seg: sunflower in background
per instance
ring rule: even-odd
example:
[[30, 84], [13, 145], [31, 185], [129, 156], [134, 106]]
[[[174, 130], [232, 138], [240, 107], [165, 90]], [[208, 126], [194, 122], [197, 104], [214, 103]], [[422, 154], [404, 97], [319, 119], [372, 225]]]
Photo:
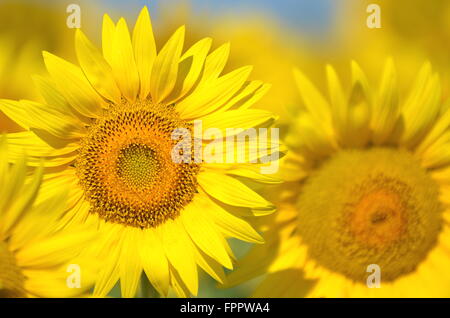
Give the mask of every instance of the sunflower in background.
[[[262, 239], [247, 221], [254, 217], [273, 213], [274, 206], [247, 186], [246, 182], [272, 183], [278, 180], [262, 174], [255, 164], [212, 164], [205, 162], [175, 163], [171, 151], [178, 142], [171, 137], [174, 130], [194, 131], [193, 120], [202, 119], [203, 130], [212, 127], [224, 130], [230, 127], [247, 128], [270, 125], [275, 118], [270, 112], [249, 108], [267, 91], [267, 85], [259, 81], [247, 81], [252, 67], [245, 66], [221, 76], [229, 51], [229, 46], [224, 44], [209, 54], [212, 39], [204, 38], [183, 52], [184, 27], [179, 28], [157, 53], [148, 9], [143, 8], [131, 36], [123, 17], [115, 24], [106, 14], [103, 21], [102, 40], [103, 55], [78, 29], [76, 36], [76, 52], [81, 68], [45, 51], [44, 59], [50, 78], [36, 77], [40, 93], [45, 97], [46, 104], [29, 101], [0, 100], [0, 109], [28, 131], [7, 135], [12, 149], [26, 148], [30, 158], [28, 164], [33, 167], [45, 157], [45, 178], [39, 201], [51, 196], [63, 185], [69, 186], [69, 207], [63, 221], [67, 226], [88, 223], [97, 228], [98, 242], [89, 248], [89, 254], [103, 261], [93, 296], [105, 296], [120, 278], [122, 297], [134, 297], [143, 270], [160, 295], [167, 295], [171, 287], [178, 296], [196, 295], [198, 288], [197, 265], [219, 282], [224, 282], [223, 266], [233, 268], [233, 254], [225, 238], [232, 237], [254, 243], [263, 243]], [[270, 149], [257, 145], [256, 153], [246, 143], [237, 145], [256, 155], [252, 160], [279, 150], [277, 145]], [[204, 145], [211, 144], [212, 136], [202, 136]], [[198, 145], [198, 138], [191, 143]], [[224, 155], [231, 150], [222, 150]]]
[[[450, 242], [448, 186], [450, 182], [450, 138], [450, 110], [448, 103], [442, 100], [440, 78], [432, 69], [430, 63], [424, 63], [406, 97], [399, 94], [397, 77], [392, 60], [387, 60], [378, 89], [372, 89], [365, 75], [356, 63], [351, 62], [352, 83], [350, 91], [343, 90], [337, 74], [330, 65], [326, 69], [330, 99], [325, 98], [300, 71], [295, 70], [295, 78], [303, 100], [303, 106], [299, 107], [285, 141], [292, 151], [282, 160], [281, 171], [288, 182], [275, 192], [280, 193], [276, 202], [279, 211], [264, 222], [266, 245], [256, 247], [239, 262], [240, 269], [229, 275], [229, 284], [233, 285], [254, 277], [268, 273], [255, 292], [254, 297], [446, 297], [450, 294], [450, 277], [447, 272], [450, 265]], [[368, 288], [368, 267], [373, 264], [378, 265], [381, 272], [381, 288]]]
[[[94, 232], [83, 225], [71, 231], [65, 231], [56, 225], [64, 212], [66, 197], [63, 189], [52, 198], [37, 205], [36, 199], [42, 183], [43, 171], [42, 167], [37, 168], [27, 180], [27, 158], [23, 155], [19, 155], [13, 166], [7, 160], [9, 152], [6, 137], [0, 137], [0, 193], [2, 199], [0, 205], [0, 297], [75, 297], [83, 296], [93, 286], [95, 270], [95, 265], [93, 261], [80, 258], [79, 254], [84, 246], [94, 241]], [[80, 271], [80, 285], [73, 289], [68, 284], [70, 264], [78, 264]]]
[[[440, 72], [442, 79], [444, 96], [448, 96], [448, 89], [450, 81], [450, 61], [448, 54], [450, 47], [450, 1], [440, 0], [433, 1], [433, 5], [420, 0], [400, 0], [394, 1], [384, 0], [372, 1], [366, 0], [364, 1], [347, 1], [342, 5], [338, 7], [334, 38], [338, 44], [330, 50], [334, 62], [338, 59], [343, 66], [349, 58], [354, 58], [364, 65], [367, 73], [376, 75], [379, 71], [377, 62], [378, 56], [391, 56], [395, 59], [398, 70], [406, 77], [413, 77], [415, 71], [424, 60], [429, 60]], [[366, 20], [369, 14], [366, 10], [369, 4], [378, 4], [381, 10], [381, 29], [369, 29], [366, 25]]]

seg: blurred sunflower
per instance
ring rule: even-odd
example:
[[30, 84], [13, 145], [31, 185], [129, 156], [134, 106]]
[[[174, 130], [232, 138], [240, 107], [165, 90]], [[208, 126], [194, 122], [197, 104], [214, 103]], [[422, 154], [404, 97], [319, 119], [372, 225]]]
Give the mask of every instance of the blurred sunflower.
[[338, 40], [339, 46], [330, 49], [330, 54], [334, 60], [339, 59], [344, 65], [350, 57], [356, 58], [368, 68], [364, 70], [369, 74], [378, 74], [377, 63], [372, 63], [380, 56], [392, 55], [396, 62], [396, 68], [406, 77], [413, 77], [416, 69], [425, 59], [429, 60], [439, 71], [442, 78], [444, 96], [448, 96], [450, 60], [448, 54], [450, 47], [450, 2], [445, 0], [434, 0], [432, 7], [422, 0], [403, 0], [391, 1], [381, 0], [376, 2], [380, 6], [381, 29], [371, 29], [366, 26], [366, 20], [370, 13], [367, 12], [367, 7], [375, 2], [369, 0], [362, 1], [348, 1], [338, 7], [334, 38]]
[[[259, 81], [247, 81], [252, 67], [244, 67], [221, 76], [229, 51], [229, 45], [223, 45], [208, 55], [212, 39], [202, 39], [183, 53], [184, 27], [180, 27], [157, 53], [148, 9], [141, 11], [131, 38], [124, 18], [115, 25], [108, 16], [104, 15], [102, 40], [103, 56], [79, 29], [76, 34], [76, 51], [81, 68], [44, 51], [44, 58], [50, 78], [37, 77], [36, 82], [47, 104], [25, 101], [0, 100], [0, 109], [28, 131], [10, 136], [12, 148], [26, 147], [33, 166], [44, 156], [47, 169], [42, 198], [49, 196], [63, 184], [70, 185], [70, 206], [64, 221], [70, 224], [88, 222], [97, 225], [99, 241], [90, 251], [104, 261], [94, 292], [94, 296], [104, 296], [120, 279], [122, 295], [129, 298], [135, 295], [142, 270], [160, 294], [167, 295], [170, 287], [180, 296], [196, 295], [198, 287], [197, 265], [221, 283], [224, 278], [223, 266], [231, 269], [233, 254], [224, 238], [233, 237], [249, 242], [262, 243], [261, 236], [243, 219], [272, 213], [274, 206], [236, 178], [264, 183], [274, 181], [269, 177], [261, 174], [251, 164], [210, 164], [206, 162], [176, 163], [172, 159], [172, 150], [179, 141], [171, 137], [175, 129], [193, 132], [193, 120], [202, 119], [203, 129], [232, 127], [247, 128], [270, 124], [275, 119], [269, 111], [248, 109], [267, 89], [267, 85]], [[205, 137], [203, 144], [209, 144], [211, 139]]]
[[[356, 63], [352, 63], [352, 85], [348, 96], [343, 90], [339, 79], [331, 65], [326, 67], [330, 99], [326, 99], [300, 71], [295, 70], [295, 78], [305, 106], [299, 108], [285, 141], [292, 151], [282, 161], [281, 170], [288, 181], [279, 191], [278, 213], [264, 223], [266, 244], [255, 248], [239, 262], [241, 269], [229, 275], [229, 284], [233, 285], [256, 276], [268, 273], [255, 292], [254, 297], [446, 297], [450, 294], [450, 277], [447, 272], [450, 265], [450, 236], [448, 202], [450, 175], [450, 105], [442, 102], [439, 76], [432, 71], [430, 63], [425, 63], [416, 78], [407, 98], [399, 98], [396, 75], [392, 60], [387, 60], [378, 90], [373, 90], [369, 85], [365, 75]], [[368, 288], [368, 267], [372, 264], [378, 265], [381, 271], [381, 288]]]
[[[0, 144], [0, 195], [2, 199], [0, 205], [0, 297], [70, 297], [81, 296], [93, 286], [93, 276], [95, 269], [95, 265], [82, 259], [77, 258], [85, 245], [92, 241], [94, 233], [85, 227], [79, 227], [73, 232], [67, 232], [58, 228], [57, 224], [64, 211], [66, 195], [61, 191], [54, 197], [39, 204], [35, 203], [42, 181], [43, 171], [42, 167], [36, 169], [32, 176], [27, 180], [27, 161], [25, 156], [18, 156], [18, 160], [11, 166], [8, 162], [8, 148], [5, 137], [0, 137]], [[70, 273], [66, 272], [70, 263], [78, 264], [81, 270], [80, 276], [81, 280], [80, 288], [71, 288], [66, 284]]]

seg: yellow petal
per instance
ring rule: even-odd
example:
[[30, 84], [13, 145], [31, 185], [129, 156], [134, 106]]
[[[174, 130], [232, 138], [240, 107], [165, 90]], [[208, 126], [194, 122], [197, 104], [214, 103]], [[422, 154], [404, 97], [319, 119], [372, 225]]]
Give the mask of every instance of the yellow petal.
[[[2, 198], [0, 202], [0, 211], [5, 212], [3, 211], [8, 211], [11, 206], [15, 203], [14, 200], [18, 193], [20, 193], [23, 188], [25, 183], [26, 173], [26, 158], [23, 154], [17, 161], [12, 168], [7, 168], [8, 170], [3, 172], [8, 178], [2, 186], [5, 188], [1, 190]], [[5, 228], [0, 233], [5, 234]], [[2, 224], [1, 228], [3, 228]]]
[[378, 101], [373, 110], [371, 126], [373, 131], [373, 135], [372, 138], [375, 144], [381, 144], [385, 142], [392, 132], [398, 119], [399, 113], [398, 92], [395, 68], [392, 59], [388, 59], [384, 68], [378, 96]]
[[169, 104], [175, 103], [189, 92], [197, 81], [201, 72], [202, 71], [206, 56], [210, 48], [212, 40], [209, 38], [204, 38], [196, 43], [184, 53], [180, 60], [179, 71], [177, 78], [177, 82], [172, 92], [165, 102]]
[[111, 19], [107, 14], [104, 14], [103, 18], [102, 33], [102, 49], [103, 55], [106, 61], [111, 65], [112, 61], [113, 49], [113, 45], [115, 34], [115, 25]]
[[0, 110], [4, 112], [9, 117], [25, 129], [37, 129], [45, 131], [57, 137], [65, 139], [74, 139], [82, 137], [85, 133], [84, 128], [80, 122], [72, 117], [59, 113], [44, 105], [36, 102], [23, 100], [18, 102], [9, 100], [0, 100]]
[[[434, 124], [432, 129], [431, 130], [417, 148], [416, 153], [420, 155], [421, 154], [426, 151], [428, 147], [429, 147], [440, 137], [447, 131], [447, 129], [450, 125], [450, 108], [446, 108], [446, 109], [442, 116], [441, 115], [435, 124]], [[450, 100], [446, 103], [450, 105]]]
[[236, 179], [219, 173], [209, 172], [201, 172], [198, 176], [198, 181], [203, 190], [210, 195], [218, 200], [230, 205], [235, 206], [254, 208], [273, 208], [273, 205], [258, 194]]
[[223, 170], [223, 172], [229, 175], [237, 176], [247, 178], [252, 181], [269, 184], [279, 184], [284, 181], [273, 175], [265, 174], [261, 174], [261, 166], [263, 165], [257, 164], [240, 164], [234, 167], [227, 164], [218, 164], [216, 165], [212, 164], [208, 164], [208, 169], [216, 169]]
[[435, 168], [442, 167], [450, 163], [450, 132], [446, 131], [431, 145], [421, 154], [420, 158], [424, 167], [431, 168]]
[[294, 68], [294, 77], [296, 81], [299, 90], [305, 106], [308, 111], [317, 121], [322, 122], [329, 123], [331, 119], [330, 112], [330, 106], [318, 90], [300, 70]]
[[263, 238], [254, 230], [250, 224], [242, 219], [235, 216], [231, 214], [224, 210], [224, 209], [207, 198], [202, 198], [200, 202], [203, 206], [203, 210], [207, 212], [208, 217], [210, 217], [219, 228], [221, 232], [229, 237], [233, 237], [247, 242], [256, 243], [260, 244], [264, 242]]
[[169, 289], [169, 272], [168, 261], [163, 249], [161, 239], [152, 229], [143, 231], [142, 236], [142, 243], [140, 247], [141, 262], [142, 262], [144, 270], [149, 280], [157, 291], [162, 295], [167, 296]]
[[351, 147], [361, 147], [366, 145], [370, 137], [370, 130], [371, 108], [367, 95], [365, 95], [363, 86], [361, 82], [355, 82], [350, 95], [347, 108], [347, 113], [346, 134], [341, 143], [346, 146]]
[[146, 5], [141, 11], [135, 26], [132, 39], [136, 64], [138, 70], [140, 81], [140, 92], [139, 94], [140, 98], [145, 99], [150, 91], [150, 80], [153, 64], [157, 54], [150, 16]]
[[[39, 167], [34, 173], [29, 184], [26, 186], [19, 192], [13, 193], [17, 198], [12, 204], [10, 208], [3, 211], [2, 219], [2, 223], [0, 226], [0, 232], [7, 233], [16, 223], [20, 219], [21, 215], [29, 210], [34, 202], [39, 190], [42, 180], [43, 168]], [[22, 168], [25, 170], [25, 167]]]
[[78, 246], [85, 246], [86, 243], [93, 238], [93, 231], [76, 231], [78, 232], [64, 233], [57, 235], [42, 239], [22, 247], [20, 250], [16, 251], [16, 258], [19, 266], [22, 267], [36, 267], [34, 268], [43, 267], [54, 266], [62, 263], [69, 259], [76, 257], [79, 253]]
[[66, 61], [47, 52], [43, 52], [44, 59], [47, 69], [62, 95], [64, 96], [71, 106], [81, 114], [88, 117], [94, 118], [101, 114], [101, 108], [106, 105], [106, 104], [92, 87], [84, 75], [81, 69]]
[[206, 82], [202, 85], [199, 85], [193, 93], [177, 104], [177, 109], [183, 119], [191, 119], [200, 117], [208, 114], [224, 105], [235, 94], [239, 91], [246, 81], [252, 70], [252, 66], [246, 66], [231, 72], [217, 79]]
[[122, 252], [120, 259], [120, 271], [121, 293], [123, 298], [131, 298], [135, 296], [138, 286], [139, 281], [141, 277], [142, 267], [138, 248], [138, 244], [140, 244], [140, 234], [141, 229], [131, 228], [125, 228], [124, 234]]
[[246, 83], [241, 91], [237, 94], [228, 102], [226, 104], [221, 110], [222, 111], [233, 109], [233, 110], [238, 109], [247, 109], [258, 101], [267, 93], [271, 86], [270, 84], [265, 84], [261, 81], [252, 81]]
[[55, 83], [49, 78], [37, 75], [33, 75], [32, 77], [35, 84], [38, 89], [40, 94], [44, 99], [48, 107], [70, 116], [73, 115], [82, 120], [86, 120], [86, 118], [74, 110], [64, 97], [58, 90]]
[[5, 194], [8, 190], [9, 186], [8, 185], [8, 181], [9, 163], [7, 159], [8, 158], [9, 146], [8, 148], [7, 136], [1, 134], [0, 139], [0, 153], [2, 153], [2, 157], [0, 161], [0, 197], [5, 198]]
[[154, 62], [150, 82], [150, 90], [153, 102], [158, 103], [160, 102], [170, 94], [175, 86], [177, 80], [178, 70], [178, 66], [184, 42], [185, 28], [183, 25], [174, 33], [159, 53]]
[[353, 86], [357, 85], [356, 84], [356, 83], [360, 83], [363, 93], [371, 106], [372, 103], [372, 96], [370, 87], [367, 78], [365, 74], [359, 65], [359, 64], [352, 60], [351, 63], [352, 85]]
[[118, 245], [112, 247], [109, 251], [109, 256], [103, 260], [103, 264], [99, 273], [93, 293], [93, 297], [105, 297], [108, 293], [114, 286], [117, 282], [119, 278], [119, 271], [118, 258], [120, 255], [120, 250]]
[[186, 286], [193, 295], [196, 295], [198, 290], [198, 283], [197, 266], [192, 251], [192, 243], [182, 224], [177, 220], [170, 220], [160, 227], [163, 244], [165, 252], [170, 262], [186, 285]]
[[334, 151], [336, 147], [335, 138], [329, 131], [324, 129], [318, 121], [309, 113], [304, 111], [299, 114], [296, 119], [291, 128], [291, 132], [286, 136], [286, 144], [304, 154], [318, 158], [327, 156]]
[[402, 135], [400, 139], [400, 142], [411, 148], [415, 146], [423, 139], [424, 135], [428, 132], [440, 110], [441, 89], [439, 76], [436, 74], [432, 74], [431, 66], [430, 63], [425, 63], [420, 72], [411, 90], [411, 93], [405, 103], [402, 110], [402, 126]]
[[339, 139], [343, 139], [346, 135], [347, 117], [347, 103], [338, 77], [334, 69], [331, 65], [327, 65], [326, 70], [328, 82], [328, 86], [331, 103], [331, 107], [333, 126], [339, 136]]
[[218, 48], [214, 51], [206, 58], [204, 70], [203, 75], [201, 81], [203, 82], [207, 82], [211, 80], [217, 79], [223, 70], [225, 66], [229, 56], [230, 50], [230, 43], [225, 43]]
[[122, 93], [128, 100], [133, 101], [135, 100], [139, 89], [139, 77], [137, 67], [135, 62], [133, 49], [129, 32], [126, 22], [122, 17], [116, 27], [112, 49], [111, 63], [115, 79]]
[[216, 261], [196, 247], [192, 250], [194, 250], [194, 255], [199, 266], [208, 274], [217, 281], [222, 284], [226, 281], [226, 279], [224, 271], [222, 266]]
[[103, 96], [109, 100], [120, 104], [121, 93], [114, 80], [112, 74], [112, 70], [110, 65], [106, 61], [98, 50], [83, 33], [80, 29], [76, 30], [75, 45], [79, 63], [91, 85]]
[[185, 210], [181, 216], [183, 224], [185, 225], [186, 230], [193, 241], [198, 247], [208, 255], [224, 266], [230, 269], [233, 268], [230, 257], [222, 244], [222, 239], [216, 231], [214, 223], [209, 220], [208, 215], [205, 215], [204, 206], [194, 198], [194, 199]]
[[[270, 125], [277, 118], [270, 112], [265, 110], [253, 109], [239, 109], [237, 110], [232, 110], [224, 112], [219, 112], [208, 115], [202, 118], [202, 123], [203, 129], [214, 128], [222, 130], [224, 136], [230, 136], [238, 132], [234, 128], [246, 130], [253, 127], [256, 127], [264, 123]], [[231, 130], [227, 131], [227, 128], [231, 128]], [[234, 129], [234, 133], [230, 132]]]
[[[41, 139], [34, 133], [30, 131], [22, 131], [24, 132], [11, 133], [7, 134], [6, 137], [8, 141], [8, 157], [11, 158], [11, 156], [18, 159], [19, 153], [23, 153], [26, 148], [27, 159], [29, 160], [31, 156], [32, 157], [51, 157], [68, 154], [76, 151], [80, 146], [76, 144], [70, 144], [67, 146], [62, 148], [56, 149], [50, 146]], [[10, 159], [10, 162], [14, 161], [14, 159]]]

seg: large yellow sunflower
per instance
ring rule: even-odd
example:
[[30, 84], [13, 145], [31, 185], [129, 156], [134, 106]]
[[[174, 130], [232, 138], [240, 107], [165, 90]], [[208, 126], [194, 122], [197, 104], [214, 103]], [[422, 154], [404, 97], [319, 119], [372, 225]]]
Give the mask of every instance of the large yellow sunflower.
[[393, 60], [387, 60], [378, 90], [372, 89], [362, 71], [356, 63], [352, 63], [352, 84], [349, 94], [344, 93], [337, 75], [331, 66], [326, 68], [330, 99], [326, 99], [300, 71], [295, 70], [295, 77], [303, 100], [285, 141], [292, 151], [282, 161], [281, 170], [288, 181], [279, 190], [278, 212], [265, 225], [265, 245], [256, 247], [238, 264], [243, 267], [229, 276], [229, 283], [234, 284], [256, 276], [268, 273], [254, 293], [258, 297], [434, 297], [450, 296], [450, 235], [448, 206], [450, 174], [450, 104], [442, 102], [439, 76], [433, 72], [429, 63], [424, 63], [407, 97], [399, 96]]
[[[0, 137], [0, 151], [1, 155], [0, 168], [0, 297], [70, 297], [81, 296], [93, 286], [95, 269], [95, 262], [84, 260], [78, 256], [85, 245], [93, 241], [94, 233], [85, 226], [80, 226], [70, 232], [61, 229], [58, 225], [58, 221], [63, 215], [66, 198], [64, 187], [54, 197], [39, 204], [35, 202], [41, 185], [43, 174], [42, 167], [36, 169], [28, 180], [27, 175], [26, 156], [20, 156], [13, 166], [9, 165], [7, 158], [8, 154], [8, 148], [5, 137]], [[74, 276], [75, 282], [70, 278], [72, 271], [77, 271], [78, 278]]]
[[[80, 68], [44, 51], [44, 59], [50, 78], [36, 77], [39, 88], [47, 103], [1, 100], [0, 109], [28, 131], [8, 135], [13, 148], [27, 147], [31, 165], [35, 165], [44, 156], [46, 168], [41, 200], [51, 195], [62, 185], [70, 185], [70, 205], [64, 220], [68, 225], [87, 222], [97, 226], [99, 241], [88, 252], [103, 262], [94, 292], [94, 296], [104, 296], [120, 279], [122, 295], [129, 298], [135, 295], [142, 270], [161, 295], [167, 295], [170, 287], [180, 296], [196, 295], [198, 287], [197, 265], [221, 283], [225, 277], [222, 266], [231, 269], [233, 256], [225, 238], [233, 237], [250, 242], [261, 243], [262, 239], [245, 219], [271, 213], [275, 207], [244, 184], [248, 181], [264, 183], [277, 182], [248, 161], [238, 164], [194, 160], [189, 163], [176, 163], [172, 157], [172, 151], [179, 141], [174, 139], [172, 133], [177, 129], [195, 133], [194, 120], [201, 120], [203, 129], [216, 128], [227, 134], [226, 128], [247, 128], [270, 125], [274, 118], [268, 111], [248, 109], [267, 89], [267, 85], [259, 81], [246, 81], [252, 68], [247, 66], [221, 76], [229, 53], [229, 44], [224, 44], [209, 54], [212, 39], [204, 38], [183, 53], [184, 27], [180, 27], [160, 50], [156, 49], [149, 13], [145, 7], [141, 12], [131, 37], [123, 17], [115, 25], [108, 16], [104, 15], [102, 41], [103, 54], [77, 29], [75, 45]], [[258, 152], [259, 144], [242, 142], [239, 146], [244, 146], [254, 159], [267, 155], [266, 151]], [[214, 138], [209, 134], [191, 139], [193, 144], [211, 145]], [[213, 147], [218, 155], [236, 155], [233, 149]]]

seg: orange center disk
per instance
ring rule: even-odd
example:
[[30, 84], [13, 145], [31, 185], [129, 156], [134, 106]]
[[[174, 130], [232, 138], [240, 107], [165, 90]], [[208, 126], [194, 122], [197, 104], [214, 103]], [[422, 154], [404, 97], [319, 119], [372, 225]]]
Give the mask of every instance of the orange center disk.
[[380, 189], [369, 193], [362, 197], [359, 202], [355, 205], [353, 213], [350, 216], [350, 229], [357, 239], [373, 247], [382, 247], [400, 238], [406, 227], [405, 207], [399, 195], [392, 191], [385, 189]]
[[175, 219], [183, 208], [191, 201], [197, 187], [196, 176], [200, 165], [193, 163], [175, 163], [172, 159], [172, 151], [179, 140], [172, 139], [172, 132], [178, 128], [190, 128], [187, 124], [180, 120], [174, 112], [142, 109], [135, 110], [113, 111], [97, 121], [84, 141], [77, 162], [77, 171], [86, 196], [92, 207], [92, 211], [98, 213], [104, 220], [142, 228], [154, 227], [162, 223], [169, 218]]

